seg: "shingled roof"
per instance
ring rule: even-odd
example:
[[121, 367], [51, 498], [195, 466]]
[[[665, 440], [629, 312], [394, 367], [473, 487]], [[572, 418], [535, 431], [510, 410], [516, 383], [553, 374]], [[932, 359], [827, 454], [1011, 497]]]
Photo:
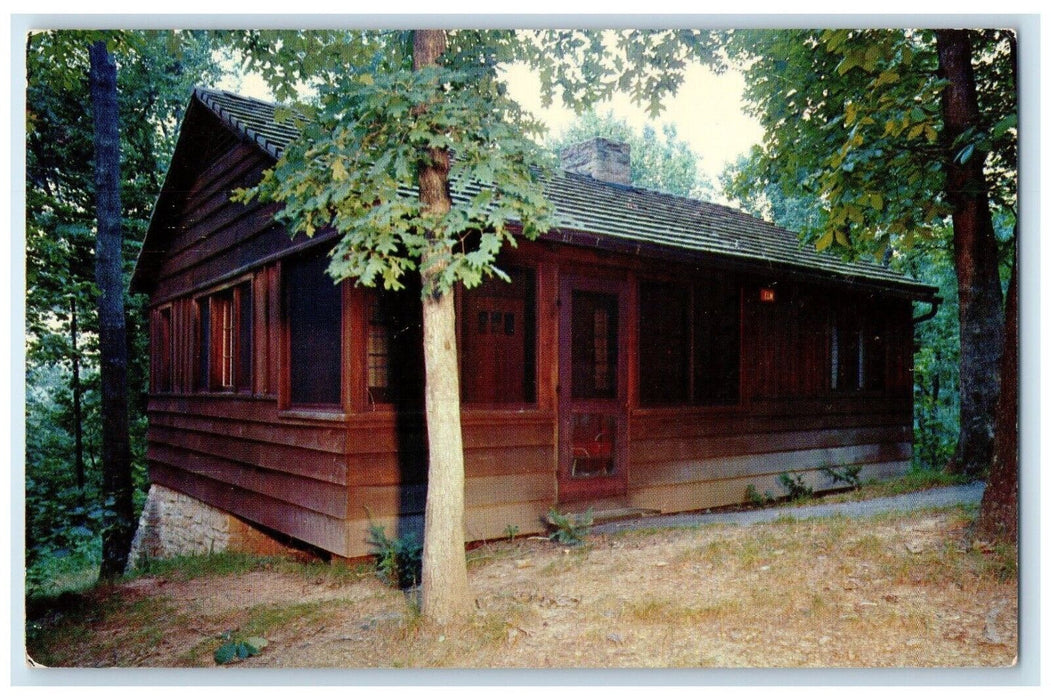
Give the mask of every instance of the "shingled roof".
[[[807, 277], [820, 276], [859, 286], [886, 288], [917, 299], [931, 300], [938, 291], [879, 265], [863, 261], [849, 262], [830, 254], [822, 254], [800, 244], [797, 234], [733, 208], [630, 186], [612, 184], [574, 173], [559, 173], [545, 181], [545, 193], [555, 207], [556, 229], [545, 235], [547, 239], [640, 254], [717, 260], [746, 269], [784, 271]], [[275, 105], [224, 91], [196, 88], [193, 95], [243, 139], [252, 142], [276, 160], [298, 133], [291, 122], [275, 120]]]

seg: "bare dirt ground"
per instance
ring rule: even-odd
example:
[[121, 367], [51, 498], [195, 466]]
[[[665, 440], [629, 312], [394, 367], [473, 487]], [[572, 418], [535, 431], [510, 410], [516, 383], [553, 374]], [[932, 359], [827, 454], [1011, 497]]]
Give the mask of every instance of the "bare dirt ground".
[[471, 552], [470, 582], [477, 614], [460, 628], [435, 629], [415, 615], [411, 595], [392, 589], [367, 572], [263, 559], [236, 573], [205, 575], [188, 580], [178, 573], [136, 579], [116, 587], [65, 598], [28, 621], [28, 649], [33, 661], [52, 667], [212, 667], [221, 635], [266, 637], [268, 646], [239, 665], [250, 668], [445, 667], [449, 668], [950, 667], [988, 667], [1012, 665], [1017, 653], [1016, 559], [1013, 553], [968, 540], [972, 509], [955, 507], [854, 520], [838, 517], [737, 526], [721, 524], [685, 529], [644, 530], [591, 536], [584, 547], [564, 547], [539, 538], [491, 543]]

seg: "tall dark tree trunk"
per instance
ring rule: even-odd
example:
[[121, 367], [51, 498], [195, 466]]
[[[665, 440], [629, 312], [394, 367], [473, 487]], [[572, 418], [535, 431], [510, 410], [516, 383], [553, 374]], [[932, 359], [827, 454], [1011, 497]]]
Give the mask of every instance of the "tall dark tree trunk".
[[[1016, 545], [1018, 541], [1019, 446], [1018, 441], [1019, 384], [1018, 365], [1020, 335], [1018, 317], [1018, 240], [1020, 227], [1016, 220], [1014, 231], [1014, 248], [1005, 311], [1005, 342], [1001, 365], [1001, 386], [997, 409], [993, 462], [982, 501], [976, 530], [979, 537]], [[1012, 35], [1009, 39], [1011, 65], [1015, 89], [1018, 85], [1017, 41]]]
[[986, 489], [983, 495], [976, 529], [979, 537], [1011, 544], [1017, 543], [1018, 526], [1018, 318], [1017, 251], [1007, 293], [1006, 307], [1005, 342], [1001, 366], [1001, 389], [997, 407], [996, 434], [992, 464]]
[[100, 579], [110, 579], [123, 574], [135, 526], [133, 507], [127, 388], [127, 353], [124, 298], [119, 158], [120, 150], [116, 74], [115, 64], [103, 40], [90, 46], [90, 88], [94, 127], [96, 203], [98, 223], [95, 272], [99, 293], [98, 303], [101, 391], [103, 496], [106, 502], [102, 537], [103, 547]]
[[71, 361], [72, 369], [71, 387], [73, 403], [74, 459], [74, 469], [79, 493], [78, 500], [83, 506], [86, 482], [84, 455], [82, 415], [82, 391], [80, 371], [78, 309], [76, 295], [70, 298], [70, 330], [72, 353]]
[[940, 72], [948, 82], [942, 96], [948, 198], [952, 208], [955, 266], [958, 282], [960, 341], [960, 437], [951, 465], [951, 471], [975, 477], [985, 477], [992, 461], [995, 412], [999, 390], [999, 367], [1004, 335], [1003, 298], [999, 274], [997, 245], [988, 200], [988, 189], [983, 170], [985, 153], [976, 149], [969, 158], [959, 158], [957, 140], [968, 129], [979, 126], [979, 113], [970, 39], [967, 30], [940, 30], [936, 32]]
[[[425, 372], [425, 406], [429, 451], [422, 576], [422, 614], [438, 624], [451, 623], [466, 616], [471, 609], [466, 570], [464, 517], [465, 483], [460, 405], [454, 291], [441, 292], [436, 285], [448, 256], [440, 241], [433, 241], [431, 250], [422, 257], [421, 264]], [[451, 209], [448, 178], [451, 155], [444, 149], [430, 149], [418, 168], [420, 199], [426, 210], [439, 218]], [[413, 59], [414, 71], [435, 64], [447, 46], [444, 30], [416, 30], [413, 39]]]

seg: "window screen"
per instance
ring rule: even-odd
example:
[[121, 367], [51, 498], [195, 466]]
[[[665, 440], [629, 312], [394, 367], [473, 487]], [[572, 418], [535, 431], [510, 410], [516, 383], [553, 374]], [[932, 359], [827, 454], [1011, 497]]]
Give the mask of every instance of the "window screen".
[[282, 264], [285, 311], [289, 332], [289, 348], [288, 367], [291, 404], [302, 406], [337, 406], [341, 404], [342, 312], [342, 290], [327, 273], [328, 257], [323, 250], [292, 258]]

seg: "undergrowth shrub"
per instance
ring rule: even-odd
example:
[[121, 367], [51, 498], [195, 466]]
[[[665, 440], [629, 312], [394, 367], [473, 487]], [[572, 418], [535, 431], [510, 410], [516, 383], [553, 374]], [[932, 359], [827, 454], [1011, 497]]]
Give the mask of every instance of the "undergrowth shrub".
[[826, 466], [821, 469], [822, 473], [829, 477], [833, 486], [839, 483], [843, 483], [854, 489], [859, 488], [861, 484], [860, 477], [861, 465], [853, 465], [839, 468]]
[[376, 559], [375, 565], [377, 573], [384, 582], [400, 589], [412, 588], [420, 582], [422, 575], [422, 545], [415, 534], [410, 532], [395, 538], [388, 537], [383, 526], [370, 524], [368, 542], [372, 547], [372, 553]]
[[782, 472], [778, 477], [778, 482], [785, 490], [789, 501], [793, 501], [811, 497], [814, 490], [810, 487], [802, 476], [794, 472]]
[[776, 500], [772, 494], [768, 491], [761, 494], [755, 485], [751, 483], [747, 485], [745, 495], [746, 502], [750, 505], [758, 507], [764, 506], [769, 504]]
[[553, 508], [549, 512], [547, 518], [549, 523], [553, 529], [549, 537], [553, 541], [563, 544], [574, 546], [582, 544], [593, 524], [592, 508], [590, 508], [580, 517], [569, 514], [563, 514]]

